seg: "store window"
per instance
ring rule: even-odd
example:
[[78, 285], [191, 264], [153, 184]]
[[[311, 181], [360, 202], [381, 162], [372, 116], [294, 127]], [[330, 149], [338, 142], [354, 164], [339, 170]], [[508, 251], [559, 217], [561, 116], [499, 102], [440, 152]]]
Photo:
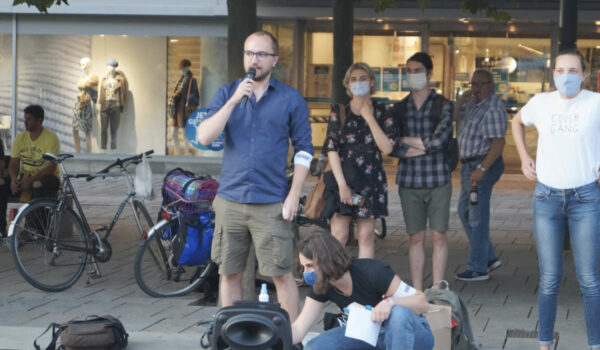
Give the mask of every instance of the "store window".
[[167, 100], [167, 124], [166, 143], [168, 155], [190, 155], [217, 156], [221, 154], [213, 151], [201, 150], [193, 146], [187, 139], [185, 123], [190, 113], [197, 108], [203, 108], [207, 107], [220, 86], [226, 83], [227, 67], [226, 47], [227, 43], [225, 38], [199, 37], [168, 37], [168, 55], [167, 62], [168, 72], [167, 83], [168, 87]]
[[[402, 87], [402, 69], [406, 64], [406, 60], [413, 54], [420, 51], [420, 37], [412, 36], [380, 35], [354, 35], [353, 44], [353, 54], [354, 62], [364, 62], [370, 65], [374, 71], [377, 80], [375, 97], [386, 99], [392, 102], [399, 100], [408, 94], [408, 89]], [[313, 145], [321, 146], [325, 138], [332, 91], [331, 84], [333, 65], [333, 34], [328, 32], [313, 32], [306, 35], [305, 70], [306, 74], [303, 94], [308, 102], [311, 118]]]
[[577, 41], [577, 45], [580, 51], [586, 59], [587, 64], [587, 68], [590, 74], [588, 78], [583, 83], [583, 88], [593, 91], [600, 92], [600, 39], [580, 39]]
[[[44, 126], [56, 132], [61, 140], [61, 152], [113, 153], [128, 154], [154, 149], [156, 154], [196, 155], [200, 153], [185, 140], [184, 128], [174, 130], [168, 122], [172, 112], [168, 104], [181, 75], [180, 64], [182, 60], [187, 60], [196, 83], [193, 109], [207, 106], [213, 95], [226, 80], [226, 38], [219, 38], [116, 35], [34, 35], [25, 34], [17, 36], [17, 132], [24, 131], [22, 110], [29, 104], [41, 104], [46, 112]], [[0, 114], [5, 114], [5, 102], [4, 87], [0, 92]], [[210, 77], [212, 82], [204, 82], [204, 77]], [[180, 141], [176, 149], [175, 141]]]
[[[413, 54], [419, 51], [421, 46], [420, 37], [416, 36], [402, 36], [390, 35], [386, 36], [366, 35], [354, 35], [353, 50], [354, 62], [365, 62], [373, 68], [377, 79], [377, 91], [375, 96], [392, 100], [400, 100], [408, 93], [407, 89], [402, 87], [402, 69], [406, 64], [406, 60]], [[331, 96], [331, 80], [333, 60], [333, 33], [314, 32], [308, 34], [308, 48], [306, 56], [307, 68], [307, 74], [304, 94], [310, 102], [324, 102], [328, 103]]]
[[474, 70], [481, 68], [491, 69], [495, 77], [496, 93], [500, 95], [509, 110], [516, 110], [523, 105], [535, 94], [549, 89], [551, 77], [550, 60], [550, 38], [507, 38], [475, 37], [455, 37], [451, 39], [447, 37], [432, 37], [430, 41], [432, 46], [440, 45], [451, 51], [447, 69], [451, 72], [446, 76], [450, 81], [449, 85], [452, 89], [445, 95], [451, 99], [455, 99], [468, 89], [471, 75]]
[[12, 120], [11, 116], [12, 110], [12, 66], [12, 38], [11, 34], [0, 34], [0, 138], [5, 148], [5, 152], [9, 153], [12, 146], [11, 128], [12, 124]]
[[262, 30], [269, 32], [277, 39], [279, 47], [279, 59], [277, 64], [274, 68], [272, 72], [273, 77], [289, 86], [293, 86], [293, 76], [294, 68], [293, 64], [294, 32], [294, 28], [293, 24], [263, 24]]

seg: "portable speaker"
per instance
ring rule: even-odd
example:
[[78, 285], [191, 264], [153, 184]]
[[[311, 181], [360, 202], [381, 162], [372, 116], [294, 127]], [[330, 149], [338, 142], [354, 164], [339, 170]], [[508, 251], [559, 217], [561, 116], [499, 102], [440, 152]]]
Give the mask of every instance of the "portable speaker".
[[233, 306], [225, 307], [219, 310], [215, 318], [211, 343], [213, 349], [224, 349], [228, 348], [250, 350], [266, 349], [279, 350], [293, 350], [290, 320], [287, 312], [280, 307], [279, 303], [269, 303], [254, 301], [236, 301]]

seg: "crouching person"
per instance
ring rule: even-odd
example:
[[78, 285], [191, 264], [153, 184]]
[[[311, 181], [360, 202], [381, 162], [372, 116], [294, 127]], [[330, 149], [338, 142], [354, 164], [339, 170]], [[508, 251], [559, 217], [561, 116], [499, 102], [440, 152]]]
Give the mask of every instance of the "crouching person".
[[[329, 234], [315, 233], [298, 243], [299, 258], [305, 281], [313, 287], [306, 299], [302, 311], [292, 326], [293, 344], [300, 343], [308, 331], [318, 320], [326, 301], [333, 301], [341, 310], [353, 302], [372, 306], [372, 321], [383, 322], [376, 349], [429, 350], [433, 348], [434, 340], [428, 323], [423, 315], [429, 308], [424, 294], [405, 284], [392, 270], [389, 265], [373, 259], [352, 259], [345, 251], [341, 244]], [[345, 327], [339, 327], [327, 331], [309, 341], [303, 349], [352, 349], [373, 348], [368, 343], [345, 336]]]

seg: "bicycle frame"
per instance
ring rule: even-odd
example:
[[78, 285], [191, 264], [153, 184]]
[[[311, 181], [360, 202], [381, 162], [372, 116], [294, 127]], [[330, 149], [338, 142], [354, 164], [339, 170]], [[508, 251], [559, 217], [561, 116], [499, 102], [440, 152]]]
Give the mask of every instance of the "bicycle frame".
[[[108, 239], [112, 230], [116, 224], [126, 205], [129, 203], [133, 211], [135, 220], [139, 231], [143, 231], [141, 220], [136, 212], [133, 199], [135, 198], [135, 187], [125, 167], [122, 165], [120, 173], [103, 173], [69, 174], [66, 170], [62, 162], [60, 164], [62, 183], [59, 198], [58, 212], [62, 212], [67, 204], [67, 195], [71, 194], [75, 207], [84, 227], [84, 229], [89, 236], [93, 235], [98, 243], [100, 252], [104, 251], [103, 239]], [[83, 177], [124, 177], [127, 185], [127, 194], [125, 198], [121, 203], [110, 224], [106, 230], [105, 236], [101, 238], [99, 234], [96, 230], [92, 230], [88, 222], [83, 209], [78, 199], [70, 179], [73, 178], [80, 178]], [[92, 249], [91, 254], [96, 250]]]

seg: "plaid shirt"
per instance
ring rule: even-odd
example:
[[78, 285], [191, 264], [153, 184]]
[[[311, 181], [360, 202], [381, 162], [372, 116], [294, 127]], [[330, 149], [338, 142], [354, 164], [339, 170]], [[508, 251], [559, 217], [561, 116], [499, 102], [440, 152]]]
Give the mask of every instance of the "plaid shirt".
[[506, 110], [503, 101], [495, 94], [493, 93], [478, 104], [474, 98], [466, 102], [461, 108], [460, 117], [461, 115], [460, 126], [458, 136], [459, 154], [462, 159], [480, 156], [485, 156], [489, 151], [492, 138], [504, 138], [506, 133], [508, 121]]
[[[393, 149], [390, 155], [399, 158], [396, 182], [400, 187], [415, 188], [435, 188], [443, 185], [450, 181], [450, 173], [446, 162], [444, 150], [452, 134], [453, 103], [443, 97], [439, 124], [435, 125], [437, 118], [432, 116], [434, 97], [437, 95], [433, 89], [419, 110], [417, 110], [411, 94], [405, 98], [406, 104], [406, 114], [403, 115], [401, 103], [396, 103], [392, 109], [390, 117], [384, 121], [384, 132], [388, 135], [394, 135], [391, 139]], [[414, 157], [404, 157], [410, 146], [399, 142], [399, 137], [420, 137], [425, 147], [425, 155]]]

